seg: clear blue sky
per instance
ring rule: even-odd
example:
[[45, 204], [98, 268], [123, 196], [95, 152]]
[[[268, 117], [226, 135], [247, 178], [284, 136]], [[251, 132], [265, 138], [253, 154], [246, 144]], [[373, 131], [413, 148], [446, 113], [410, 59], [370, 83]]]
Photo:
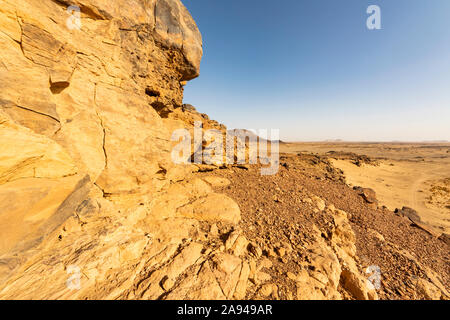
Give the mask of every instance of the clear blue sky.
[[[182, 0], [193, 16], [202, 34], [204, 52], [200, 77], [190, 82], [185, 89], [185, 103], [189, 103], [231, 128], [262, 129], [280, 129], [281, 140], [312, 141], [331, 139], [342, 139], [352, 141], [401, 141], [450, 140], [450, 0], [244, 0]], [[382, 30], [367, 30], [367, 6], [380, 5]]]

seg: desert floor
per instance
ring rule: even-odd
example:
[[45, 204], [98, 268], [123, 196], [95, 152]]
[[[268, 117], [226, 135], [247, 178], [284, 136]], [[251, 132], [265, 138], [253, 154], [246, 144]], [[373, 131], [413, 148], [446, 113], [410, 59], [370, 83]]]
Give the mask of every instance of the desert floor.
[[[325, 142], [321, 143], [288, 143], [280, 145], [280, 151], [284, 153], [291, 153], [310, 152], [329, 156], [333, 165], [343, 171], [347, 182], [351, 186], [359, 186], [371, 188], [376, 191], [380, 205], [384, 205], [391, 210], [405, 206], [410, 207], [416, 210], [424, 222], [441, 232], [450, 233], [450, 143], [366, 143]], [[366, 155], [377, 163], [361, 163], [359, 167], [355, 163], [351, 153], [359, 155]]]

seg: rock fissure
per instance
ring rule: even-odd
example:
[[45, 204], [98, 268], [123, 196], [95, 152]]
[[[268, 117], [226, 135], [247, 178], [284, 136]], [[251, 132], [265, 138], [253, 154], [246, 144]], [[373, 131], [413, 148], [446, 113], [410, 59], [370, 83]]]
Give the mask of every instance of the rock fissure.
[[95, 112], [97, 116], [101, 127], [103, 132], [102, 143], [102, 148], [104, 156], [104, 170], [107, 169], [108, 165], [108, 157], [106, 147], [105, 148], [106, 142], [106, 130], [101, 117], [99, 114], [98, 110], [97, 101], [97, 84], [95, 84], [94, 89], [94, 97], [93, 97]]

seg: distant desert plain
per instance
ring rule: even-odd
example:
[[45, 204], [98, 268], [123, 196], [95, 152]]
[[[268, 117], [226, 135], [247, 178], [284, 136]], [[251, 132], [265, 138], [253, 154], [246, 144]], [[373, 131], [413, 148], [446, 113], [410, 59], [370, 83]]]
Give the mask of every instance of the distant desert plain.
[[[423, 223], [430, 226], [438, 232], [450, 233], [450, 143], [446, 142], [440, 143], [380, 143], [333, 142], [301, 142], [297, 143], [284, 143], [280, 145], [280, 153], [314, 153], [327, 156], [334, 166], [342, 170], [346, 178], [347, 184], [351, 186], [359, 186], [372, 189], [376, 192], [380, 205], [392, 210], [397, 208], [408, 207], [416, 210]], [[354, 160], [361, 156], [363, 161]]]

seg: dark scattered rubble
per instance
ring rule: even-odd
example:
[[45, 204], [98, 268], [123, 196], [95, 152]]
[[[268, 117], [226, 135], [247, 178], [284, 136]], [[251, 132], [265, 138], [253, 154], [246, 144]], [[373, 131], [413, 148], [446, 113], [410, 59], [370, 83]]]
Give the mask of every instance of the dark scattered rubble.
[[329, 157], [338, 160], [349, 160], [353, 163], [359, 167], [361, 167], [363, 164], [377, 166], [379, 165], [379, 161], [371, 158], [370, 157], [365, 155], [361, 155], [351, 152], [334, 151], [330, 151], [326, 153]]

